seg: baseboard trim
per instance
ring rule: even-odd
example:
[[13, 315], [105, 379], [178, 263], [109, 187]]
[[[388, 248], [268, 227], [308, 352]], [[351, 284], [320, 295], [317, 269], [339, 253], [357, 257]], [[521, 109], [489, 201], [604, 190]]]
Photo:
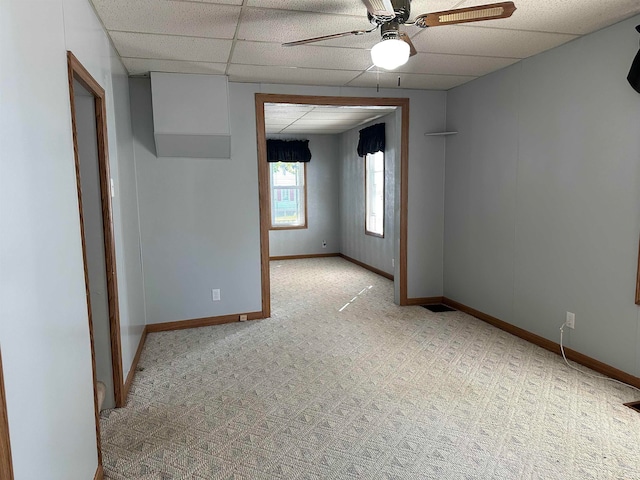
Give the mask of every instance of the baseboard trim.
[[417, 306], [426, 305], [440, 304], [444, 301], [442, 296], [437, 296], [435, 297], [421, 297], [407, 298], [407, 303], [405, 304], [409, 306], [414, 305], [419, 305]]
[[124, 387], [124, 395], [125, 405], [127, 400], [131, 384], [135, 375], [135, 374], [143, 347], [144, 346], [148, 330], [148, 326], [145, 326], [142, 333], [131, 367], [127, 376], [126, 381]]
[[275, 256], [268, 257], [270, 261], [281, 260], [308, 259], [313, 258], [340, 257], [359, 266], [375, 273], [391, 280], [394, 280], [394, 276], [377, 268], [373, 267], [341, 253], [326, 253], [321, 254], [309, 254], [297, 255]]
[[247, 320], [255, 320], [265, 318], [262, 311], [256, 312], [240, 313], [228, 315], [209, 317], [168, 322], [152, 324], [147, 324], [146, 329], [147, 333], [150, 333], [200, 327], [211, 326], [229, 323], [238, 322], [240, 315], [247, 315]]
[[[444, 297], [442, 303], [463, 312], [475, 317], [500, 329], [541, 347], [554, 353], [561, 355], [560, 345], [552, 341], [533, 333], [460, 303], [451, 299]], [[632, 375], [572, 349], [565, 347], [564, 350], [567, 358], [597, 372], [630, 385], [640, 388], [640, 378]]]
[[389, 279], [393, 281], [394, 277], [393, 275], [371, 266], [350, 257], [339, 252], [338, 256], [348, 261], [377, 274]]
[[96, 472], [94, 476], [94, 480], [103, 480], [104, 476], [103, 471], [103, 467], [100, 463], [97, 468]]
[[[124, 387], [124, 399], [126, 403], [132, 382], [134, 378], [147, 335], [149, 333], [200, 327], [218, 325], [227, 323], [238, 322], [240, 314], [229, 315], [177, 321], [146, 325], [143, 331], [129, 372]], [[251, 312], [246, 314], [248, 320], [264, 319], [265, 317], [262, 312]], [[102, 472], [100, 478], [102, 480]]]
[[336, 257], [341, 255], [338, 253], [322, 253], [320, 254], [308, 254], [296, 255], [274, 256], [270, 256], [269, 259], [270, 261], [302, 259], [317, 258]]

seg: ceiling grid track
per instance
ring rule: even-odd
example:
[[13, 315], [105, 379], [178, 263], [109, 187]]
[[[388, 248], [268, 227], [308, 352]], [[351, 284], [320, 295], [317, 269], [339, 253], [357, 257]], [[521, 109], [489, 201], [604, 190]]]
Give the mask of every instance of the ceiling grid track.
[[[398, 76], [403, 89], [447, 90], [640, 13], [640, 3], [629, 0], [554, 0], [499, 2], [491, 4], [491, 0], [410, 0], [390, 0], [395, 12], [376, 17], [373, 27], [380, 26], [369, 34], [351, 35], [352, 31], [363, 32], [372, 29], [366, 13], [373, 0], [216, 0], [90, 0], [113, 45], [130, 75], [148, 75], [150, 71], [182, 73], [225, 74], [231, 82], [276, 83], [344, 87], [398, 88]], [[406, 63], [391, 71], [372, 69], [371, 48], [382, 43], [381, 30], [389, 40], [398, 32], [403, 41], [415, 47]], [[283, 47], [284, 43], [294, 43], [306, 37], [301, 46]], [[397, 19], [399, 29], [390, 28], [393, 14]]]

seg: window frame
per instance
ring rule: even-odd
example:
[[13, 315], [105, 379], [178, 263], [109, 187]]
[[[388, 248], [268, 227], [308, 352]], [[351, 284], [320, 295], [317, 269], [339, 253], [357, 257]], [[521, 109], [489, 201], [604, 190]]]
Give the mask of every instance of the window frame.
[[[307, 162], [291, 162], [296, 163], [302, 166], [303, 172], [302, 176], [303, 180], [302, 190], [304, 205], [303, 204], [304, 216], [304, 223], [299, 225], [273, 225], [273, 194], [274, 190], [272, 182], [272, 177], [273, 175], [271, 166], [282, 162], [268, 163], [269, 169], [268, 182], [269, 180], [269, 230], [287, 230], [306, 229], [308, 228], [307, 195]], [[298, 185], [294, 188], [300, 188]]]
[[[364, 163], [364, 203], [365, 201], [364, 210], [364, 226], [366, 235], [372, 236], [380, 238], [384, 238], [385, 224], [385, 205], [386, 185], [385, 178], [386, 158], [384, 151], [379, 151], [372, 154], [370, 152], [363, 157]], [[368, 189], [369, 189], [369, 170], [368, 166], [369, 162], [369, 156], [376, 156], [379, 152], [382, 156], [382, 233], [370, 230], [368, 223], [370, 202]]]

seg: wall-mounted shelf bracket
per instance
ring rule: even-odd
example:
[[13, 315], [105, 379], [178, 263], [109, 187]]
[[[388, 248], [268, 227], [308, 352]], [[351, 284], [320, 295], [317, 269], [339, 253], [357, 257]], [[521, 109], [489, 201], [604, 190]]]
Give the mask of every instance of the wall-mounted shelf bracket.
[[443, 136], [454, 135], [458, 133], [457, 131], [447, 131], [443, 132], [428, 132], [423, 135], [427, 136]]

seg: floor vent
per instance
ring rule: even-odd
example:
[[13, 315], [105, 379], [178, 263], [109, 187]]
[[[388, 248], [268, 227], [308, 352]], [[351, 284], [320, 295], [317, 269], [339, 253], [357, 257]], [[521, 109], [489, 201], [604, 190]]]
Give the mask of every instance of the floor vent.
[[634, 401], [636, 402], [625, 403], [624, 405], [638, 412], [640, 412], [640, 401]]
[[432, 305], [421, 305], [425, 308], [431, 311], [436, 313], [443, 312], [448, 312], [455, 311], [455, 309], [454, 309], [442, 304], [434, 304]]

